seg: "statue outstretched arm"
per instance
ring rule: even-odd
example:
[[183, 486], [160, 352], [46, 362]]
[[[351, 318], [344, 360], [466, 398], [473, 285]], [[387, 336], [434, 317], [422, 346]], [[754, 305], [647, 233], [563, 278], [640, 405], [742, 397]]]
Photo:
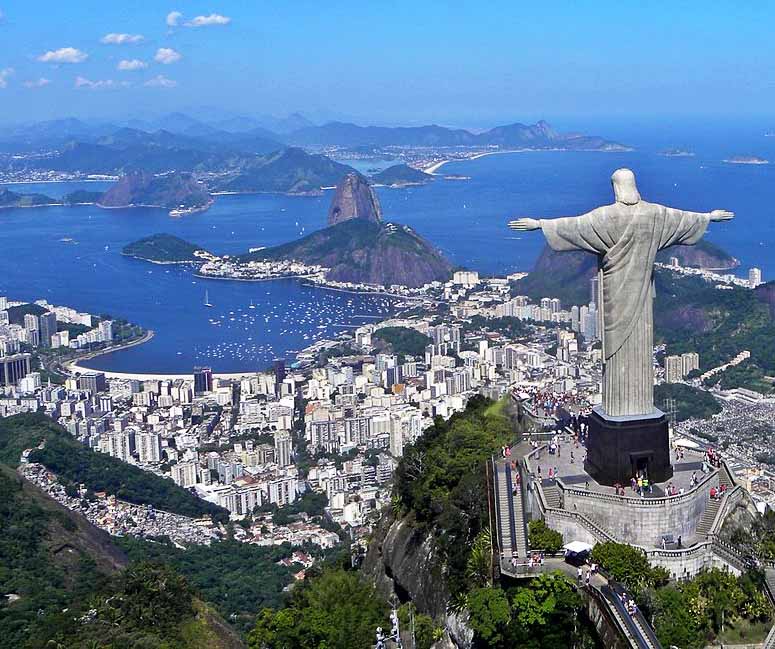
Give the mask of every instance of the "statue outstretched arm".
[[541, 221], [533, 218], [518, 218], [520, 219], [513, 220], [508, 223], [508, 228], [518, 231], [529, 231], [541, 229]]
[[714, 222], [723, 222], [731, 220], [734, 216], [733, 212], [725, 210], [716, 210], [706, 213], [694, 212], [667, 207], [665, 214], [665, 219], [659, 244], [660, 249], [678, 244], [687, 245], [694, 245], [702, 238], [709, 223]]
[[520, 218], [509, 222], [508, 227], [513, 230], [522, 231], [542, 230], [550, 247], [557, 251], [581, 250], [599, 254], [605, 252], [609, 246], [607, 242], [603, 241], [598, 230], [605, 230], [604, 221], [604, 208], [599, 208], [588, 213], [573, 217], [566, 217], [547, 219]]
[[735, 216], [734, 212], [726, 210], [713, 210], [709, 215], [709, 220], [713, 222], [722, 222], [732, 220]]

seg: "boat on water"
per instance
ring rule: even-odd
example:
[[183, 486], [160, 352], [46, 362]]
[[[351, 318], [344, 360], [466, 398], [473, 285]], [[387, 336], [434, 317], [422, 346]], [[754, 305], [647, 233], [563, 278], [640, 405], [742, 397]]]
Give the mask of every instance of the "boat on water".
[[204, 306], [212, 309], [213, 305], [209, 299], [209, 293], [207, 289], [206, 289], [205, 293]]
[[249, 307], [249, 309], [254, 309], [256, 308], [255, 304], [254, 304], [252, 299], [251, 299]]

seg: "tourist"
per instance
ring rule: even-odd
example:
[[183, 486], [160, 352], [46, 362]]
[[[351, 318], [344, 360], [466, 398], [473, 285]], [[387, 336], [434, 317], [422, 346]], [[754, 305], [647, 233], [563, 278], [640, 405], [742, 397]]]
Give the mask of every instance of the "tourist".
[[591, 575], [591, 570], [588, 570], [586, 573], [585, 579], [585, 583], [588, 587], [590, 585]]
[[711, 500], [715, 500], [717, 496], [717, 491], [715, 487], [715, 486], [710, 488], [710, 498]]
[[581, 567], [579, 566], [577, 569], [577, 579], [579, 584], [581, 584], [582, 583], [583, 571]]
[[574, 453], [572, 450], [570, 453], [570, 463], [574, 463]]
[[558, 470], [556, 466], [554, 468], [554, 475], [555, 483], [558, 475]]
[[680, 534], [677, 539], [677, 548], [680, 549], [682, 548], [682, 538]]

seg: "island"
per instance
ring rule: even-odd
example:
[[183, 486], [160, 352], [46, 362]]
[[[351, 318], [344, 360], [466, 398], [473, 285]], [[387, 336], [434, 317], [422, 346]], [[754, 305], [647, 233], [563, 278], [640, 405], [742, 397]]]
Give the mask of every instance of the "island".
[[664, 157], [694, 157], [695, 153], [689, 150], [680, 148], [670, 148], [660, 152], [660, 155]]
[[183, 264], [201, 262], [214, 257], [201, 247], [170, 234], [164, 233], [159, 233], [144, 238], [124, 246], [121, 254], [127, 256], [159, 264]]
[[387, 168], [371, 176], [371, 181], [377, 186], [400, 187], [427, 184], [433, 180], [433, 176], [418, 169], [411, 167], [406, 164], [398, 164]]
[[724, 163], [733, 164], [756, 165], [762, 165], [769, 164], [768, 160], [760, 157], [754, 156], [735, 156], [723, 160]]

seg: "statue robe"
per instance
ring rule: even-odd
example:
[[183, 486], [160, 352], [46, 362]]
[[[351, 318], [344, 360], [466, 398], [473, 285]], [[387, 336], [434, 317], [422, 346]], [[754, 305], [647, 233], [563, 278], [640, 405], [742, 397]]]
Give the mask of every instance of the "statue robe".
[[598, 208], [584, 215], [539, 221], [551, 249], [558, 251], [584, 250], [598, 255], [602, 316], [602, 333], [604, 362], [603, 375], [603, 409], [608, 416], [636, 416], [654, 413], [653, 394], [653, 264], [658, 250], [677, 244], [692, 245], [701, 239], [709, 222], [709, 214], [684, 211], [642, 201], [632, 205], [618, 203]]

